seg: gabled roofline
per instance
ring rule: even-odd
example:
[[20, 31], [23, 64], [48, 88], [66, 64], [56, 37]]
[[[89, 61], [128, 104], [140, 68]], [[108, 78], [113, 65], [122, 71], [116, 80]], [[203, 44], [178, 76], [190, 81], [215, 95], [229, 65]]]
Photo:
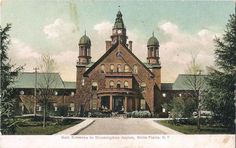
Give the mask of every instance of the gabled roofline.
[[87, 75], [88, 77], [88, 75], [101, 61], [115, 49], [118, 45], [118, 43], [117, 43], [115, 44], [111, 47], [110, 46], [110, 50], [109, 48], [106, 53], [101, 56], [91, 67], [89, 67], [87, 71], [84, 71], [86, 72], [82, 75], [86, 77]]
[[[118, 42], [114, 45], [108, 50], [107, 51], [104, 55], [103, 53], [103, 56], [99, 59], [85, 72], [83, 76], [87, 77], [90, 72], [105, 58], [106, 57], [115, 49], [116, 49], [116, 48], [120, 43]], [[137, 61], [142, 65], [143, 65], [146, 70], [153, 76], [155, 75], [147, 68], [145, 64], [138, 59], [127, 47], [122, 44], [121, 44]]]

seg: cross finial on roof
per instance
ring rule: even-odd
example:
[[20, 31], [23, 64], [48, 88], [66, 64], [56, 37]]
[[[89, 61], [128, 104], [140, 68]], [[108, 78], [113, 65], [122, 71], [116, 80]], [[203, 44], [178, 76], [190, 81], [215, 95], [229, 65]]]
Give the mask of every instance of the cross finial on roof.
[[118, 8], [120, 12], [120, 5], [118, 5]]
[[86, 28], [84, 33], [85, 33], [86, 36]]
[[152, 36], [154, 36], [154, 30], [152, 33]]

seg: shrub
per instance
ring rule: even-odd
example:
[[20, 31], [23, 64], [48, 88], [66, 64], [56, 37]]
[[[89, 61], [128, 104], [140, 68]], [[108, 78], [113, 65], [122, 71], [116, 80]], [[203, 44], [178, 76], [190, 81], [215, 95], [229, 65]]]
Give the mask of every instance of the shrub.
[[168, 113], [166, 112], [163, 112], [159, 113], [159, 118], [168, 118]]
[[57, 115], [60, 116], [67, 116], [68, 111], [68, 107], [66, 106], [59, 106], [58, 108]]
[[134, 111], [131, 113], [131, 117], [136, 118], [150, 118], [151, 117], [151, 113], [148, 111]]

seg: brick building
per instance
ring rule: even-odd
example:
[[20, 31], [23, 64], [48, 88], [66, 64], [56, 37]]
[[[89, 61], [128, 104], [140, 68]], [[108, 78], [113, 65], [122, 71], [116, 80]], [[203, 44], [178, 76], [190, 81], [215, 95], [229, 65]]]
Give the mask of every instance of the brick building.
[[132, 41], [127, 41], [126, 29], [123, 21], [121, 12], [118, 11], [112, 31], [111, 40], [109, 41], [105, 41], [106, 45], [106, 52], [94, 63], [91, 62], [91, 41], [87, 35], [82, 36], [79, 42], [79, 55], [77, 65], [76, 93], [75, 96], [78, 100], [79, 109], [83, 109], [87, 110], [90, 108], [96, 109], [101, 108], [107, 108], [113, 111], [118, 111], [123, 108], [126, 112], [143, 109], [149, 110], [152, 113], [160, 111], [160, 103], [161, 97], [160, 93], [161, 79], [161, 69], [159, 53], [159, 43], [154, 33], [147, 43], [147, 50], [148, 54], [147, 59], [147, 63], [143, 63], [136, 57], [132, 51]]
[[[113, 28], [112, 29], [111, 40], [105, 41], [106, 47], [106, 51], [96, 62], [92, 62], [91, 51], [92, 42], [89, 37], [85, 34], [79, 39], [79, 54], [76, 66], [77, 70], [76, 77], [76, 82], [69, 82], [63, 81], [58, 73], [44, 74], [46, 73], [38, 73], [37, 77], [34, 73], [29, 73], [25, 72], [20, 74], [13, 86], [16, 93], [19, 93], [19, 107], [22, 112], [32, 113], [36, 104], [38, 112], [42, 111], [42, 106], [39, 101], [35, 104], [34, 90], [35, 86], [35, 79], [37, 78], [39, 82], [46, 75], [50, 75], [55, 79], [51, 88], [54, 94], [49, 100], [53, 105], [55, 112], [59, 106], [67, 106], [70, 112], [77, 115], [85, 111], [102, 109], [107, 109], [116, 112], [123, 110], [126, 112], [131, 112], [137, 110], [148, 110], [154, 114], [162, 112], [162, 104], [170, 102], [174, 97], [179, 96], [179, 97], [192, 91], [190, 87], [186, 87], [185, 80], [192, 76], [180, 74], [174, 83], [161, 83], [161, 67], [159, 53], [159, 43], [154, 34], [147, 40], [147, 60], [145, 63], [139, 60], [132, 51], [132, 41], [128, 41], [128, 37], [126, 34], [126, 29], [122, 17], [122, 13], [118, 11]], [[40, 89], [39, 83], [36, 87]], [[40, 90], [38, 89], [36, 93], [40, 93]]]

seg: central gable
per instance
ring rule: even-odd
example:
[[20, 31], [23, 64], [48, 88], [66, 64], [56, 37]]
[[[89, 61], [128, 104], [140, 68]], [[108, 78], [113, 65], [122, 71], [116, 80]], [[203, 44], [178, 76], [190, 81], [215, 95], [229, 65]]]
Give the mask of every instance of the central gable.
[[[145, 73], [150, 75], [152, 78], [153, 74], [138, 58], [125, 46], [117, 43], [118, 44], [113, 45], [104, 55], [87, 70], [84, 74], [84, 76], [88, 76], [90, 73], [96, 69], [98, 69], [97, 67], [99, 67], [103, 64], [110, 64], [110, 65], [114, 64], [116, 65], [114, 70], [117, 71], [117, 67], [116, 66], [120, 64], [121, 66], [122, 64], [122, 71], [125, 71], [124, 66], [125, 65], [127, 65], [129, 67], [129, 71], [133, 72], [133, 66], [135, 65], [139, 68], [137, 69], [142, 69], [142, 72], [145, 71]], [[110, 70], [106, 67], [107, 69], [104, 71], [108, 71]]]

